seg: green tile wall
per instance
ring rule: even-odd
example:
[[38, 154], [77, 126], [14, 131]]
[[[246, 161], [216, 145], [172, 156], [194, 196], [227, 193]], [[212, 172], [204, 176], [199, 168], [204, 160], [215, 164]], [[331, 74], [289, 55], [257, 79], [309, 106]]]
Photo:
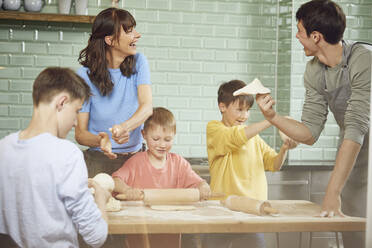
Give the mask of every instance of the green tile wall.
[[[277, 103], [276, 108], [281, 114], [299, 117], [301, 109], [300, 105], [303, 98], [302, 75], [305, 62], [301, 48], [294, 39], [291, 0], [126, 0], [120, 0], [119, 7], [129, 10], [135, 17], [138, 24], [136, 29], [143, 35], [138, 45], [138, 50], [146, 55], [150, 63], [153, 94], [155, 106], [165, 106], [173, 112], [177, 120], [178, 130], [173, 151], [181, 154], [186, 157], [206, 157], [205, 127], [209, 120], [221, 118], [217, 108], [216, 93], [221, 82], [233, 79], [241, 79], [248, 83], [257, 76], [266, 86], [271, 88]], [[0, 137], [25, 127], [29, 122], [32, 109], [32, 101], [31, 92], [33, 80], [39, 72], [47, 66], [68, 66], [74, 69], [78, 68], [77, 58], [80, 50], [84, 48], [90, 32], [90, 24], [55, 23], [0, 20], [0, 66], [5, 68], [0, 71]], [[371, 39], [372, 33], [371, 29], [372, 21], [370, 11], [372, 3], [368, 0], [360, 2], [342, 1], [342, 5], [347, 7], [348, 21], [351, 26], [347, 31], [347, 35], [359, 38]], [[332, 121], [324, 132], [325, 139], [316, 146], [316, 151], [304, 146], [290, 153], [291, 158], [306, 159], [320, 153], [319, 159], [327, 159], [334, 151], [335, 135]], [[89, 1], [88, 14], [95, 15], [103, 9], [111, 6], [111, 0]], [[262, 137], [272, 146], [278, 147], [282, 144], [274, 128], [270, 128], [262, 133]], [[42, 12], [47, 13], [58, 13], [57, 0], [47, 0]], [[264, 119], [255, 105], [251, 114], [251, 122]], [[67, 138], [74, 140], [73, 130]], [[70, 14], [76, 13], [73, 5]], [[295, 0], [295, 10], [299, 2]]]

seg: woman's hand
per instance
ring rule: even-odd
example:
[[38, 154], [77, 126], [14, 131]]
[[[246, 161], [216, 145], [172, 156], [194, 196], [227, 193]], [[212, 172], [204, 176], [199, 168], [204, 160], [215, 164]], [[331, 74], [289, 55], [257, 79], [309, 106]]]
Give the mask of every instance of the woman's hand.
[[108, 158], [112, 159], [116, 159], [117, 157], [118, 156], [114, 153], [112, 153], [112, 145], [108, 134], [104, 132], [101, 132], [98, 134], [101, 138], [100, 143], [100, 147], [103, 152]]
[[123, 144], [128, 142], [129, 140], [129, 130], [125, 123], [123, 123], [121, 124], [112, 126], [112, 128], [108, 129], [111, 131], [113, 140], [117, 143], [119, 144]]

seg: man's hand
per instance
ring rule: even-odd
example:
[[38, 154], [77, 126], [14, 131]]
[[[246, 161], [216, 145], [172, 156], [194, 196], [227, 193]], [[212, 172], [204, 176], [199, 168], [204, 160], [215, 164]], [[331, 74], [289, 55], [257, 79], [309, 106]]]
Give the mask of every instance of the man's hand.
[[326, 194], [323, 201], [322, 208], [320, 215], [322, 217], [330, 217], [339, 216], [343, 217], [346, 216], [342, 213], [341, 208], [341, 199], [339, 195], [334, 194], [330, 194], [326, 193]]
[[275, 117], [276, 113], [272, 106], [275, 105], [275, 101], [272, 98], [270, 94], [257, 94], [256, 96], [256, 100], [257, 104], [265, 118], [266, 119], [269, 121]]
[[117, 143], [119, 144], [123, 144], [128, 142], [129, 140], [129, 130], [125, 124], [126, 123], [121, 123], [123, 124], [115, 125], [109, 129], [111, 131], [113, 140]]
[[114, 153], [112, 153], [112, 145], [108, 134], [104, 132], [101, 132], [98, 134], [101, 138], [100, 143], [100, 147], [103, 152], [108, 158], [112, 159], [116, 159], [117, 157], [118, 156]]

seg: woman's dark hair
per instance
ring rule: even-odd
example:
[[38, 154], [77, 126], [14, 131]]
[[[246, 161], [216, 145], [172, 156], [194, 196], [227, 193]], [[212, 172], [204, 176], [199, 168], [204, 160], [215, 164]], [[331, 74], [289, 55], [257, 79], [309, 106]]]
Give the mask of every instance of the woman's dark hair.
[[[105, 42], [105, 36], [112, 36], [118, 43], [122, 27], [125, 33], [129, 31], [136, 26], [136, 22], [133, 16], [126, 10], [114, 8], [107, 8], [99, 13], [95, 18], [93, 23], [91, 36], [90, 36], [87, 47], [80, 52], [78, 62], [89, 69], [88, 76], [92, 82], [99, 90], [103, 96], [110, 94], [113, 88], [113, 84], [107, 67], [106, 55], [106, 51], [109, 47]], [[122, 74], [128, 77], [135, 73], [135, 60], [133, 55], [124, 58], [126, 59], [121, 63], [120, 68]]]
[[324, 37], [325, 41], [331, 44], [336, 44], [342, 39], [343, 35], [346, 25], [346, 18], [340, 6], [332, 1], [328, 0], [313, 0], [300, 6], [296, 13], [296, 20], [301, 21], [306, 31], [308, 38], [313, 31], [317, 31], [321, 33]]

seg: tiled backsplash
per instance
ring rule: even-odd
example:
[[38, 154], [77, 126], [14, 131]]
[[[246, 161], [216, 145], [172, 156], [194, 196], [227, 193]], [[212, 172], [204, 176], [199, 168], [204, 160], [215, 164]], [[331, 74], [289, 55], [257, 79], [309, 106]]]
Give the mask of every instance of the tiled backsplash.
[[[281, 114], [290, 115], [299, 120], [304, 93], [302, 79], [305, 59], [298, 41], [294, 39], [295, 31], [292, 9], [292, 2], [296, 11], [301, 1], [277, 0], [235, 0], [231, 1], [223, 0], [121, 0], [118, 5], [128, 10], [135, 16], [137, 23], [137, 30], [143, 35], [138, 44], [138, 50], [146, 55], [150, 63], [154, 106], [165, 106], [174, 113], [177, 121], [178, 131], [173, 151], [187, 157], [206, 157], [206, 143], [205, 130], [207, 122], [214, 119], [220, 119], [220, 114], [217, 108], [216, 92], [221, 82], [233, 79], [240, 79], [249, 82], [257, 77], [267, 86], [271, 88], [278, 103], [276, 108]], [[85, 46], [89, 37], [90, 25], [82, 24], [0, 20], [0, 66], [5, 68], [0, 71], [0, 137], [25, 127], [29, 122], [32, 111], [32, 101], [31, 92], [33, 80], [40, 71], [47, 66], [67, 66], [75, 69], [79, 67], [77, 60], [78, 54]], [[347, 13], [349, 27], [346, 32], [346, 38], [372, 41], [372, 19], [371, 14], [372, 4], [371, 0], [343, 0], [341, 4]], [[290, 159], [334, 159], [336, 139], [335, 121], [330, 120], [318, 143], [312, 148], [302, 145], [290, 152]], [[111, 0], [89, 1], [88, 13], [93, 16], [103, 9], [111, 6]], [[272, 146], [278, 147], [281, 143], [274, 128], [270, 128], [262, 133], [263, 138]], [[57, 0], [47, 0], [42, 12], [51, 13], [58, 13]], [[255, 105], [251, 114], [251, 121], [263, 120]], [[69, 135], [69, 139], [74, 140], [73, 130]]]

